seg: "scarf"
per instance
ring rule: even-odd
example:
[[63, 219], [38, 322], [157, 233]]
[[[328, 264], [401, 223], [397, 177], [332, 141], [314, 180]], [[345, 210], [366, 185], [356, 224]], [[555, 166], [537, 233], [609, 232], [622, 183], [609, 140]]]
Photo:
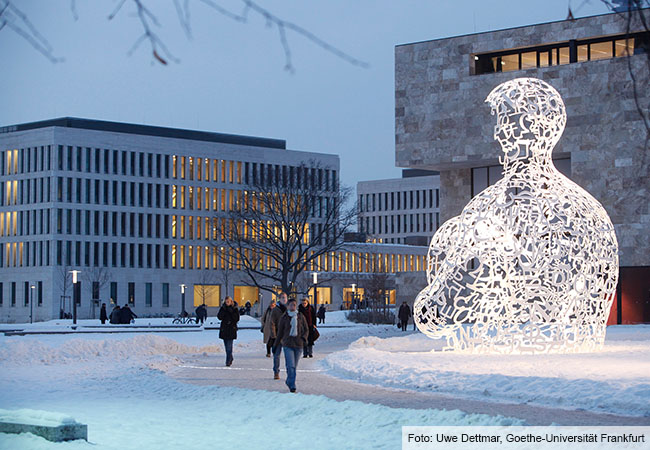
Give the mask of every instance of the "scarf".
[[297, 336], [297, 311], [287, 311], [287, 314], [290, 316], [291, 324], [290, 336], [294, 336], [293, 337]]

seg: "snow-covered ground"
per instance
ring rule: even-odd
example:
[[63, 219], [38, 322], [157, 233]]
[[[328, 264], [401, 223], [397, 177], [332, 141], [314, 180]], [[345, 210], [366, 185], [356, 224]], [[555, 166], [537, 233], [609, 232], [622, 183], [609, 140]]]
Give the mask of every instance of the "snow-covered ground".
[[[271, 392], [213, 386], [199, 386], [179, 382], [167, 376], [164, 371], [180, 364], [183, 354], [223, 353], [217, 330], [179, 333], [161, 331], [152, 333], [30, 335], [26, 336], [0, 336], [0, 408], [7, 410], [28, 409], [44, 411], [43, 415], [68, 416], [88, 425], [89, 443], [79, 441], [55, 444], [29, 434], [16, 435], [0, 434], [0, 448], [21, 449], [95, 448], [106, 449], [247, 448], [397, 448], [401, 443], [401, 425], [479, 425], [518, 424], [518, 420], [454, 411], [398, 409], [354, 401], [339, 402], [322, 396]], [[369, 332], [369, 325], [355, 325], [342, 328], [321, 329], [321, 343], [349, 342]], [[235, 351], [235, 362], [238, 352], [259, 352], [262, 359], [264, 350], [259, 329], [239, 330]], [[339, 313], [331, 313], [332, 322]]]
[[325, 361], [336, 375], [370, 383], [434, 392], [481, 400], [536, 404], [556, 407], [639, 416], [650, 416], [650, 325], [612, 326], [608, 328], [606, 343], [603, 351], [595, 353], [556, 355], [467, 355], [450, 352], [440, 352], [443, 342], [432, 340], [421, 334], [389, 338], [363, 337], [351, 344], [348, 349], [329, 355]]

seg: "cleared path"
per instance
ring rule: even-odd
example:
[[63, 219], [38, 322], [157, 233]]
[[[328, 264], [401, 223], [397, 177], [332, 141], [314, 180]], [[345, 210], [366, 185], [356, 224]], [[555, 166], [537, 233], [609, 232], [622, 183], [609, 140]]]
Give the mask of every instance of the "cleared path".
[[[315, 358], [301, 359], [298, 367], [297, 384], [298, 392], [309, 395], [322, 395], [338, 401], [352, 400], [383, 405], [396, 408], [461, 410], [467, 413], [477, 413], [513, 417], [525, 420], [530, 425], [605, 425], [609, 426], [628, 425], [650, 425], [650, 417], [634, 417], [537, 406], [526, 404], [498, 403], [456, 398], [438, 394], [366, 384], [329, 375], [322, 360], [328, 353], [346, 348], [349, 342], [334, 341], [315, 347]], [[258, 390], [263, 390], [289, 393], [285, 384], [284, 360], [282, 356], [282, 365], [281, 380], [273, 380], [272, 359], [265, 357], [265, 350], [260, 343], [260, 353], [234, 353], [234, 361], [231, 367], [224, 367], [225, 355], [191, 356], [183, 357], [183, 364], [168, 374], [180, 381], [198, 385], [216, 385]]]

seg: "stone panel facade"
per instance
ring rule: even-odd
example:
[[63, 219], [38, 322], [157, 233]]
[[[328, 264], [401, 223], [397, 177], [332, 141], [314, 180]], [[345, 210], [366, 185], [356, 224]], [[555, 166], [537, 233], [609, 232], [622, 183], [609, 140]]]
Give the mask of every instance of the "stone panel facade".
[[[554, 151], [554, 158], [571, 158], [571, 178], [589, 192], [604, 205], [614, 223], [619, 241], [621, 266], [650, 266], [650, 201], [649, 151], [643, 122], [636, 108], [628, 65], [632, 68], [638, 81], [637, 90], [642, 106], [650, 102], [647, 54], [515, 71], [473, 75], [475, 54], [626, 33], [626, 23], [622, 16], [608, 14], [569, 21], [563, 21], [396, 46], [395, 52], [396, 166], [441, 171], [441, 222], [455, 216], [471, 197], [471, 168], [498, 164], [499, 146], [492, 138], [494, 121], [484, 100], [492, 89], [504, 81], [517, 77], [534, 77], [543, 79], [555, 87], [563, 97], [567, 108], [568, 122], [563, 136]], [[633, 24], [633, 31], [641, 31], [640, 25]]]

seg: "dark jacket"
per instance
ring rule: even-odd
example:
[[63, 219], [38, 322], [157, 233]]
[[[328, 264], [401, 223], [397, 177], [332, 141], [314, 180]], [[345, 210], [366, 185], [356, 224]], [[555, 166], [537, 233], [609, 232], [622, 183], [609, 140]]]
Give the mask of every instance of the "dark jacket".
[[299, 312], [297, 312], [297, 336], [290, 336], [291, 326], [291, 318], [287, 311], [281, 318], [278, 325], [278, 334], [275, 342], [280, 344], [285, 347], [296, 348], [303, 348], [307, 343], [309, 333], [309, 329], [305, 317]]
[[281, 318], [286, 311], [287, 308], [278, 301], [276, 307], [272, 309], [271, 316], [271, 338], [277, 338], [277, 333], [279, 322]]
[[105, 304], [104, 306], [103, 304], [100, 310], [100, 320], [103, 324], [108, 318], [106, 308]]
[[325, 319], [326, 310], [324, 306], [321, 306], [318, 311], [317, 316], [320, 319]]
[[314, 308], [312, 305], [308, 304], [306, 307], [300, 304], [298, 310], [305, 318], [307, 323], [309, 332], [307, 345], [314, 345], [314, 334], [313, 330], [315, 326], [316, 322], [316, 318]]
[[115, 306], [115, 307], [112, 311], [110, 317], [110, 323], [113, 324], [119, 324], [120, 322], [120, 308], [119, 306]]
[[119, 316], [120, 320], [119, 323], [124, 324], [128, 324], [130, 323], [132, 319], [137, 318], [137, 315], [127, 306], [123, 306], [119, 311]]
[[407, 322], [411, 316], [411, 312], [410, 307], [406, 304], [402, 304], [399, 309], [398, 316], [399, 320], [403, 322]]
[[226, 340], [232, 340], [237, 339], [237, 324], [240, 318], [239, 310], [234, 306], [222, 305], [218, 312], [217, 317], [221, 322], [220, 325], [219, 338]]
[[203, 319], [207, 318], [207, 309], [204, 305], [200, 305], [195, 309], [195, 313], [198, 320], [199, 319], [203, 318]]

